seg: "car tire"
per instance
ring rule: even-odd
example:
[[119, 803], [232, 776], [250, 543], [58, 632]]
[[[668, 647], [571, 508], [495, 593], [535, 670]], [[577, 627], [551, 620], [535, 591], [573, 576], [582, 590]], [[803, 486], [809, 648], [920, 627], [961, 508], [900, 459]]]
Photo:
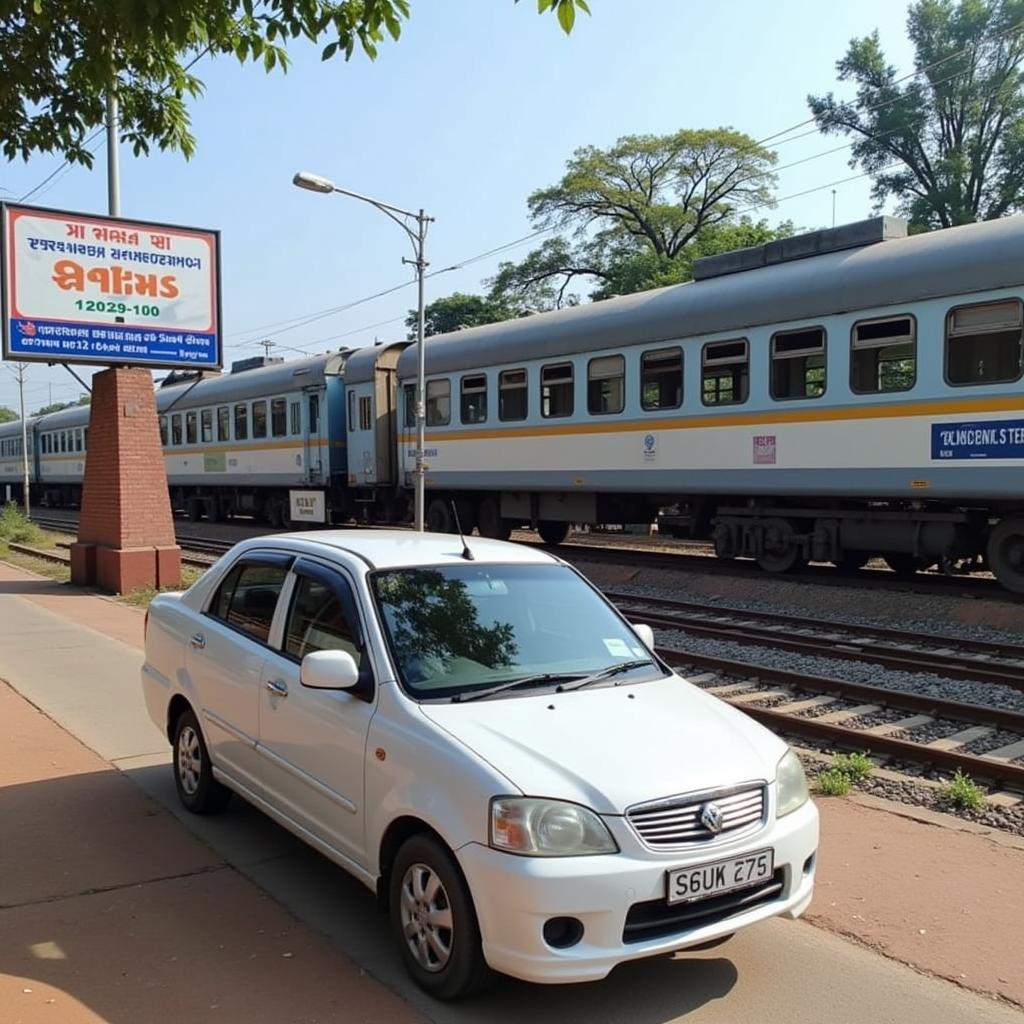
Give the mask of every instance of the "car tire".
[[391, 870], [389, 891], [390, 917], [393, 932], [407, 971], [419, 986], [438, 999], [451, 1000], [462, 998], [481, 990], [494, 980], [494, 974], [484, 960], [475, 909], [467, 886], [449, 851], [433, 836], [422, 834], [408, 839], [399, 850]]
[[230, 799], [231, 791], [214, 778], [207, 748], [197, 719], [192, 709], [182, 711], [175, 724], [172, 767], [179, 800], [187, 810], [197, 814], [209, 814], [218, 812], [224, 808]]

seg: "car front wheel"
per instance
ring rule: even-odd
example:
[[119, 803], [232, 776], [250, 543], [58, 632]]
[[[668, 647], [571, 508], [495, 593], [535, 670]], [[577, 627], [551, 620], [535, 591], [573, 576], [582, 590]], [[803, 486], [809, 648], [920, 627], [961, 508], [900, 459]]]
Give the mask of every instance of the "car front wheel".
[[175, 725], [173, 749], [173, 766], [176, 789], [181, 802], [188, 810], [198, 814], [216, 813], [226, 805], [232, 793], [214, 778], [207, 748], [197, 718], [190, 708], [180, 714]]
[[494, 977], [484, 960], [475, 910], [467, 887], [449, 852], [431, 836], [419, 835], [411, 838], [400, 848], [391, 873], [390, 902], [391, 924], [407, 970], [419, 985], [437, 998], [450, 1000], [464, 997], [485, 987]]

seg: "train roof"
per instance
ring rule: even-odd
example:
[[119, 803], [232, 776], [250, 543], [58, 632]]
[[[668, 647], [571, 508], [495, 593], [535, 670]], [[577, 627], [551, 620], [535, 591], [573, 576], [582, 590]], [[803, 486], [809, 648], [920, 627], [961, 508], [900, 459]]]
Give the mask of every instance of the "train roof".
[[71, 407], [44, 415], [30, 418], [28, 422], [30, 427], [34, 425], [41, 430], [55, 430], [87, 425], [89, 420], [90, 409], [88, 405], [80, 406], [76, 405]]
[[349, 350], [337, 352], [297, 359], [215, 376], [159, 388], [156, 394], [158, 410], [162, 412], [174, 402], [175, 411], [218, 403], [265, 397], [308, 387], [323, 387], [327, 377], [341, 375]]
[[378, 365], [393, 366], [397, 363], [401, 350], [409, 344], [405, 340], [359, 348], [351, 351], [345, 364], [344, 373], [346, 386], [372, 381]]
[[[771, 323], [810, 322], [818, 317], [862, 309], [901, 305], [926, 299], [1020, 285], [1024, 280], [1024, 217], [1016, 216], [851, 248], [574, 307], [430, 337], [426, 344], [425, 362], [428, 374], [616, 348], [628, 344], [648, 344], [695, 336], [716, 335]], [[399, 378], [415, 376], [417, 345], [406, 348], [399, 361]]]

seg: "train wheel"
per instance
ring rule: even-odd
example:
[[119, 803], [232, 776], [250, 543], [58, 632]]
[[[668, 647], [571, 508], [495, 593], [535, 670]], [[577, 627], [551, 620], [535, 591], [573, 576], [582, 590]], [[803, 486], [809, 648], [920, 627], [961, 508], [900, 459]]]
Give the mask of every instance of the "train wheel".
[[784, 519], [777, 518], [767, 520], [764, 525], [762, 537], [762, 548], [756, 559], [759, 566], [763, 571], [774, 573], [787, 573], [803, 566], [806, 561], [797, 542], [791, 524]]
[[542, 540], [547, 544], [552, 545], [557, 545], [564, 541], [569, 532], [570, 523], [566, 522], [551, 521], [542, 520], [537, 523], [537, 531]]
[[426, 511], [425, 524], [428, 532], [439, 533], [452, 533], [455, 529], [454, 520], [449, 503], [442, 499], [434, 499], [429, 504]]
[[993, 530], [989, 538], [987, 549], [987, 558], [988, 564], [1000, 584], [1008, 590], [1015, 593], [1024, 593], [1024, 518], [1018, 517], [1001, 521]]
[[202, 505], [200, 501], [197, 497], [191, 497], [187, 499], [186, 506], [187, 517], [190, 522], [199, 522], [202, 517]]
[[480, 504], [478, 511], [478, 528], [481, 536], [491, 539], [508, 540], [511, 533], [511, 527], [507, 521], [501, 517], [498, 503], [495, 498], [487, 497]]

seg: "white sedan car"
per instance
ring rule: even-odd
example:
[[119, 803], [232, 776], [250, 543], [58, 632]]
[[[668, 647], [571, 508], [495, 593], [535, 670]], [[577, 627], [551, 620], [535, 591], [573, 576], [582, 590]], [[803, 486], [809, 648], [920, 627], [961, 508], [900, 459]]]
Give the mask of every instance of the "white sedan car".
[[150, 714], [172, 743], [176, 786], [184, 806], [200, 814], [220, 809], [233, 790], [364, 882], [388, 910], [398, 949], [416, 982], [439, 997], [454, 998], [480, 987], [494, 970], [537, 983], [599, 980], [622, 961], [713, 943], [769, 916], [800, 916], [812, 898], [819, 821], [800, 764], [783, 742], [755, 722], [675, 675], [655, 654], [649, 627], [630, 625], [574, 568], [534, 548], [481, 539], [402, 532], [327, 531], [256, 539], [239, 544], [186, 593], [157, 596], [149, 610], [142, 682]]

